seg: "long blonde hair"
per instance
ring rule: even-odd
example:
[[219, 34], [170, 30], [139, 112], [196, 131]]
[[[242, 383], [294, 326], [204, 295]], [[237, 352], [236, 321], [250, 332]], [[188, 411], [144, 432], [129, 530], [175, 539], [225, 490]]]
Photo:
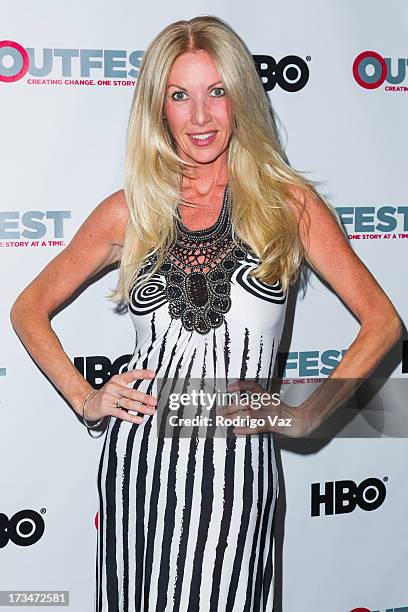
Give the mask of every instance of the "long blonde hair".
[[[177, 206], [186, 202], [181, 194], [182, 179], [189, 164], [178, 156], [173, 138], [163, 118], [163, 113], [168, 75], [174, 62], [179, 55], [187, 51], [204, 50], [210, 54], [218, 69], [226, 94], [231, 100], [233, 112], [233, 130], [227, 153], [228, 184], [233, 204], [231, 218], [233, 233], [246, 242], [260, 259], [260, 264], [251, 272], [258, 279], [271, 284], [280, 279], [285, 290], [297, 278], [305, 253], [299, 232], [298, 221], [288, 201], [296, 199], [293, 190], [287, 191], [287, 185], [297, 186], [324, 200], [317, 192], [312, 181], [291, 168], [286, 160], [277, 132], [274, 113], [251, 54], [245, 44], [229, 25], [218, 17], [208, 15], [171, 23], [155, 37], [144, 54], [132, 103], [127, 132], [124, 191], [129, 211], [129, 218], [123, 246], [117, 287], [108, 297], [114, 301], [128, 301], [133, 283], [146, 279], [156, 272], [176, 239]], [[155, 264], [147, 276], [137, 277], [146, 260], [156, 253]], [[334, 215], [332, 206], [325, 202]]]

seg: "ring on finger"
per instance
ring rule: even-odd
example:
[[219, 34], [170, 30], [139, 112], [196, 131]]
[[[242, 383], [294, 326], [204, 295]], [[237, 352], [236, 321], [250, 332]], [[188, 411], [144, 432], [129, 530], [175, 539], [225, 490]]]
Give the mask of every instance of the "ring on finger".
[[122, 406], [120, 404], [120, 400], [121, 396], [119, 396], [116, 402], [116, 408], [120, 408], [121, 410]]

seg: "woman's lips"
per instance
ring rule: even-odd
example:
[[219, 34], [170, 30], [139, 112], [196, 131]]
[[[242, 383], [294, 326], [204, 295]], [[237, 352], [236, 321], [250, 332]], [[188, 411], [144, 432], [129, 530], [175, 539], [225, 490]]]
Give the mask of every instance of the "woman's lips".
[[191, 135], [189, 133], [189, 137], [193, 144], [199, 147], [204, 147], [209, 146], [215, 139], [217, 134], [217, 130], [210, 135], [209, 136], [205, 135], [207, 137], [203, 138], [195, 138]]

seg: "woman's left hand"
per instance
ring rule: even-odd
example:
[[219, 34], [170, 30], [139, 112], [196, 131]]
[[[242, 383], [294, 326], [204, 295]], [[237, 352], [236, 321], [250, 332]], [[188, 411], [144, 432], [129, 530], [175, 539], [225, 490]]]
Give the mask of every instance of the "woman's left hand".
[[[302, 410], [302, 405], [295, 407], [287, 405], [279, 398], [279, 394], [270, 394], [260, 385], [253, 380], [233, 382], [226, 387], [227, 391], [232, 393], [249, 392], [249, 399], [237, 404], [229, 404], [217, 407], [216, 413], [223, 417], [234, 418], [239, 417], [243, 420], [242, 425], [233, 427], [233, 433], [237, 435], [251, 435], [266, 432], [271, 432], [294, 438], [306, 437], [317, 427], [317, 423], [311, 423]], [[255, 394], [261, 401], [257, 400], [257, 408], [252, 407], [254, 403], [251, 396]]]

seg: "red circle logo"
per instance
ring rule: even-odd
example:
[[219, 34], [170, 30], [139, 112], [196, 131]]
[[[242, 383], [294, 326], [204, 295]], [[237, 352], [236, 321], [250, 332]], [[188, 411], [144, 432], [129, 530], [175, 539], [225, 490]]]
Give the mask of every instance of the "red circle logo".
[[[29, 66], [29, 57], [27, 52], [25, 48], [17, 42], [8, 40], [0, 41], [0, 49], [8, 48], [15, 51], [10, 53], [11, 57], [15, 56], [16, 51], [21, 58], [21, 66], [20, 70], [16, 73], [11, 75], [6, 75], [2, 74], [1, 65], [0, 66], [0, 81], [7, 82], [12, 82], [16, 81], [20, 79], [27, 73]], [[3, 50], [3, 55], [7, 55]]]
[[[353, 75], [357, 83], [361, 86], [367, 89], [374, 89], [379, 87], [385, 81], [387, 74], [387, 68], [386, 63], [383, 57], [374, 51], [365, 51], [356, 57], [353, 63]], [[361, 67], [362, 62], [367, 59], [371, 59], [373, 61], [367, 63], [373, 64], [377, 69], [380, 68], [378, 77], [376, 80], [372, 81]]]

